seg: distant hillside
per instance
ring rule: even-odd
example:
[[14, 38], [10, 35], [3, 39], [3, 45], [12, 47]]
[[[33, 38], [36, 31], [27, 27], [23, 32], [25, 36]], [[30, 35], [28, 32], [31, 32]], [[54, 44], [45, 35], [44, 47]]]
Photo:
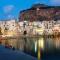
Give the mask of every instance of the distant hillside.
[[60, 6], [50, 6], [42, 4], [35, 4], [29, 9], [21, 11], [19, 17], [19, 21], [23, 21], [21, 20], [25, 21], [23, 20], [32, 21], [36, 21], [49, 20], [60, 20]]

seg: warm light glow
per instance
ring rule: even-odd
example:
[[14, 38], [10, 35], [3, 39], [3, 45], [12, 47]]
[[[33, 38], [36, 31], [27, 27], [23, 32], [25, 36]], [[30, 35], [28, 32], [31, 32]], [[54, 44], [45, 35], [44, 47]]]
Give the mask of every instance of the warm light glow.
[[2, 37], [10, 37], [14, 35], [12, 35], [2, 35]]
[[37, 52], [37, 40], [35, 43], [35, 52]]
[[37, 27], [36, 32], [42, 35], [44, 31], [45, 30], [41, 28], [38, 28]]
[[11, 37], [15, 35], [16, 35], [15, 31], [6, 31], [8, 32], [3, 32], [2, 38], [3, 37]]
[[15, 35], [15, 31], [10, 31], [6, 34], [9, 35]]
[[43, 32], [43, 30], [36, 29], [36, 31], [41, 32]]
[[43, 49], [44, 49], [44, 42], [43, 38], [40, 38], [38, 42], [39, 43], [39, 47]]
[[57, 25], [53, 27], [53, 31], [59, 31], [60, 30], [59, 25], [58, 27]]

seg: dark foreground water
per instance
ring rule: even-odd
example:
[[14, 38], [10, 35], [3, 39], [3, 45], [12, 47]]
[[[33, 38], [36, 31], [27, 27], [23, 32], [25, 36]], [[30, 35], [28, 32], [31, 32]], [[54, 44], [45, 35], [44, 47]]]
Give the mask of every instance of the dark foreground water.
[[0, 60], [36, 60], [38, 59], [34, 57], [24, 53], [20, 51], [10, 49], [3, 47], [5, 46], [0, 46]]
[[[17, 59], [22, 60], [30, 60], [28, 59], [33, 60], [35, 60], [35, 58], [34, 59], [33, 56], [35, 57], [37, 58], [37, 53], [35, 53], [35, 45], [37, 44], [35, 44], [39, 39], [39, 41], [44, 37], [35, 38], [37, 37], [31, 37], [33, 38], [28, 37], [27, 38], [13, 39], [12, 38], [8, 39], [1, 40], [1, 44], [4, 46], [7, 45], [14, 47], [15, 49], [17, 49], [14, 51], [12, 52], [11, 50], [6, 48], [0, 47], [0, 60], [4, 60], [2, 59], [7, 60], [19, 60]], [[41, 52], [41, 60], [60, 60], [60, 51], [59, 53], [60, 50], [58, 51], [55, 50], [58, 49], [56, 50], [60, 49], [60, 37], [55, 38], [49, 37], [50, 38], [45, 38], [43, 39], [44, 43], [44, 51], [47, 50], [52, 52], [48, 52], [46, 51], [47, 52], [42, 54]], [[22, 52], [21, 51], [25, 51], [23, 53], [25, 54], [21, 54]], [[15, 51], [18, 50], [16, 51], [19, 51], [18, 53]], [[38, 50], [37, 46], [36, 47]], [[28, 54], [29, 56], [27, 56]], [[31, 56], [32, 56], [31, 58], [30, 56]], [[53, 50], [54, 51], [52, 51], [52, 50]]]
[[[56, 49], [52, 51], [50, 51], [46, 52], [48, 51], [45, 52], [41, 51], [41, 60], [60, 60], [60, 50], [56, 50]], [[30, 51], [25, 51], [26, 54], [28, 54], [37, 58], [37, 53], [32, 52], [34, 51], [28, 52]]]
[[60, 60], [60, 51], [55, 51], [53, 52], [47, 52], [42, 54], [41, 59], [42, 60]]
[[[38, 60], [37, 57], [30, 56], [29, 54], [32, 54], [27, 52], [27, 54], [26, 54], [20, 51], [9, 49], [2, 46], [0, 46], [0, 60]], [[60, 51], [55, 51], [51, 52], [47, 52], [41, 53], [41, 60], [60, 60]], [[34, 54], [33, 53], [33, 55], [34, 55]]]

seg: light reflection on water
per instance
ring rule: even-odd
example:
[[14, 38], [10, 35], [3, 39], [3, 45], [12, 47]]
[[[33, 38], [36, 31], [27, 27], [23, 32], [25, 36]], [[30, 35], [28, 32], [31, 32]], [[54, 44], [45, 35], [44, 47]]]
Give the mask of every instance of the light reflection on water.
[[[41, 37], [24, 37], [24, 38], [20, 38], [20, 39], [5, 39], [5, 40], [1, 40], [2, 43], [2, 45], [5, 45], [7, 44], [12, 46], [15, 47], [18, 50], [24, 51], [25, 49], [26, 51], [34, 51], [35, 52], [37, 51], [37, 43], [36, 42], [39, 40], [41, 42], [41, 40], [43, 38], [42, 44], [44, 42], [44, 46], [43, 49], [44, 51], [50, 51], [50, 50], [53, 50], [56, 49], [59, 50], [60, 47], [60, 37], [53, 37], [53, 36], [43, 37], [41, 36]], [[41, 44], [40, 42], [38, 45]], [[36, 43], [36, 44], [35, 44]], [[42, 45], [43, 46], [43, 45]]]

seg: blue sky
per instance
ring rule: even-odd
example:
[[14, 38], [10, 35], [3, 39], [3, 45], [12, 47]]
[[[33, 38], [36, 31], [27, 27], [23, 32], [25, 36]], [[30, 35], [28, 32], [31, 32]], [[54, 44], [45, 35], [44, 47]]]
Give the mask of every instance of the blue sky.
[[60, 5], [60, 0], [0, 0], [0, 20], [4, 20], [10, 18], [18, 18], [19, 14], [20, 11], [23, 10], [30, 8], [33, 4], [37, 3], [41, 3], [49, 5]]

